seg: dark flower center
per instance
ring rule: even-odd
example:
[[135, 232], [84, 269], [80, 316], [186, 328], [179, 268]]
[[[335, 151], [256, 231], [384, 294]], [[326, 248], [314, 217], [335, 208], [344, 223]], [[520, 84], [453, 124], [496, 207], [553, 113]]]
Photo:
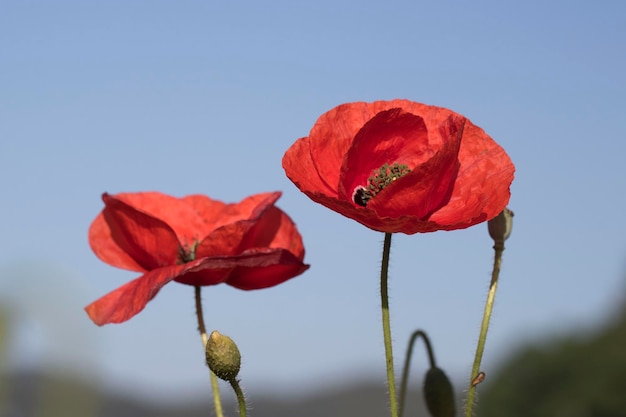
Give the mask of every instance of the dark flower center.
[[353, 201], [359, 205], [365, 207], [371, 199], [379, 193], [383, 189], [397, 179], [407, 174], [411, 171], [408, 166], [403, 164], [393, 163], [392, 165], [386, 164], [382, 165], [378, 170], [374, 170], [373, 175], [368, 178], [366, 186], [360, 186], [356, 188], [353, 194]]

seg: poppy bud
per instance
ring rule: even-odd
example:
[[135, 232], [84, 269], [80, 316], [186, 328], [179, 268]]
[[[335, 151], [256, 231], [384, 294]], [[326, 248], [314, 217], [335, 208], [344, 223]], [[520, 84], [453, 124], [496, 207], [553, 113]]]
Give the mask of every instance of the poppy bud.
[[512, 220], [514, 215], [513, 211], [506, 208], [494, 218], [488, 222], [488, 230], [491, 237], [495, 242], [503, 244], [506, 239], [510, 236], [512, 229]]
[[240, 352], [235, 343], [230, 337], [223, 335], [214, 330], [209, 337], [206, 347], [206, 358], [207, 364], [212, 372], [218, 377], [226, 381], [230, 381], [236, 378], [240, 370], [241, 358]]
[[431, 367], [426, 374], [423, 388], [426, 405], [432, 417], [454, 417], [456, 412], [453, 388], [451, 382], [441, 368]]

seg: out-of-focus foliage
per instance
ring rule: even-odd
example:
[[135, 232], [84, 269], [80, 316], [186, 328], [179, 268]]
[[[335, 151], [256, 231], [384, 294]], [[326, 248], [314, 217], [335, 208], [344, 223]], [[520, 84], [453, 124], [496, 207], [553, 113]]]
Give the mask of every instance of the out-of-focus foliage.
[[530, 347], [513, 357], [486, 386], [480, 397], [477, 416], [485, 417], [626, 417], [626, 305], [616, 318], [600, 332], [551, 341], [535, 347]]

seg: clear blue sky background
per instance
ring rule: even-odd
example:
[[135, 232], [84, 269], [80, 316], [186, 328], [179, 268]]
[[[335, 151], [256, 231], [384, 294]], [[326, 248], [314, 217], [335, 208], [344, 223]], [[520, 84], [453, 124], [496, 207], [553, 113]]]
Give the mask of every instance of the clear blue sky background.
[[[626, 2], [389, 2], [320, 0], [315, 2], [89, 1], [4, 1], [0, 12], [0, 303], [11, 307], [15, 324], [3, 369], [44, 365], [90, 376], [108, 387], [154, 397], [183, 399], [208, 393], [208, 379], [194, 316], [192, 287], [170, 284], [137, 317], [124, 324], [96, 328], [81, 308], [137, 275], [102, 264], [90, 251], [86, 237], [89, 224], [101, 209], [101, 192], [156, 190], [180, 196], [197, 192], [230, 202], [261, 191], [284, 190], [279, 206], [292, 215], [305, 239], [309, 272], [277, 288], [246, 293], [224, 286], [206, 288], [204, 295], [207, 325], [235, 338], [243, 354], [242, 381], [251, 395], [262, 390], [305, 391], [372, 374], [384, 383], [378, 288], [382, 235], [311, 202], [287, 180], [281, 166], [282, 153], [298, 138], [306, 135], [319, 115], [342, 102], [403, 98], [452, 108], [485, 129], [507, 150], [517, 167], [510, 206], [516, 213], [513, 235], [508, 242], [484, 366], [487, 375], [520, 346], [544, 336], [595, 327], [609, 316], [625, 292], [626, 210], [624, 159], [626, 152]], [[397, 360], [401, 360], [409, 333], [416, 327], [429, 331], [441, 366], [457, 377], [468, 376], [491, 269], [492, 251], [485, 224], [461, 231], [396, 237], [392, 248], [391, 309]], [[416, 366], [425, 367], [423, 351]]]

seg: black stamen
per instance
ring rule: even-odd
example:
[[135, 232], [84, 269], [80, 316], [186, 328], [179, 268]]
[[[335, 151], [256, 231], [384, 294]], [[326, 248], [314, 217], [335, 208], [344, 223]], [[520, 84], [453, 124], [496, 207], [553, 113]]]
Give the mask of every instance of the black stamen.
[[369, 177], [367, 187], [362, 186], [358, 186], [353, 193], [353, 201], [358, 205], [365, 207], [371, 199], [379, 193], [384, 188], [397, 179], [411, 172], [407, 165], [395, 163], [391, 165], [387, 164], [383, 164], [381, 168], [374, 171], [373, 175]]

